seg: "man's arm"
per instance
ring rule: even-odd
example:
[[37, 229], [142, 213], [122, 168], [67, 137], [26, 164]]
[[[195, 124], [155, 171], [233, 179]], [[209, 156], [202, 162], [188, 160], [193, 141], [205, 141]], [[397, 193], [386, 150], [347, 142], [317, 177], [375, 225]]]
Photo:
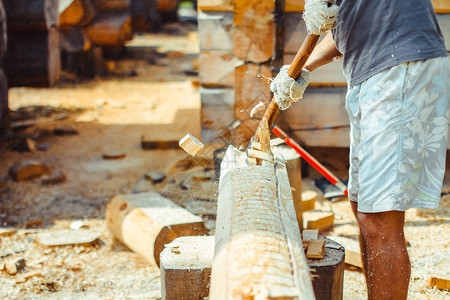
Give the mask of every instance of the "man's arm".
[[316, 46], [303, 68], [311, 72], [318, 67], [326, 64], [332, 62], [336, 58], [342, 57], [342, 54], [337, 50], [335, 42], [332, 36], [331, 32], [328, 32], [324, 39]]

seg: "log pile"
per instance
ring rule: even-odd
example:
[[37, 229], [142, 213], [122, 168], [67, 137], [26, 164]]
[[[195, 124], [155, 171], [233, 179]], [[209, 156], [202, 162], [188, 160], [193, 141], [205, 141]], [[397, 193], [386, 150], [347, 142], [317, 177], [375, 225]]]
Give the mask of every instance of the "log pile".
[[[302, 17], [304, 0], [285, 0], [284, 9], [280, 7], [282, 1], [273, 0], [255, 1], [227, 0], [198, 0], [199, 9], [200, 67], [202, 131], [202, 141], [209, 142], [223, 138], [239, 147], [254, 134], [260, 115], [250, 119], [251, 109], [260, 102], [266, 103], [270, 101], [269, 84], [264, 77], [274, 77], [282, 64], [290, 64], [306, 35], [306, 27]], [[310, 85], [305, 94], [304, 99], [285, 112], [280, 113], [276, 123], [297, 139], [301, 139], [307, 146], [349, 147], [349, 121], [344, 106], [346, 90], [346, 81], [342, 73], [342, 59], [316, 69], [312, 74]], [[450, 1], [432, 0], [438, 21], [446, 42], [446, 47], [450, 52]]]
[[61, 46], [63, 54], [63, 67], [69, 71], [79, 76], [91, 78], [103, 73], [103, 56], [109, 53], [120, 54], [126, 41], [131, 40], [133, 36], [131, 25], [130, 5], [128, 0], [64, 0], [59, 2], [59, 12], [60, 16], [59, 25], [61, 29]]

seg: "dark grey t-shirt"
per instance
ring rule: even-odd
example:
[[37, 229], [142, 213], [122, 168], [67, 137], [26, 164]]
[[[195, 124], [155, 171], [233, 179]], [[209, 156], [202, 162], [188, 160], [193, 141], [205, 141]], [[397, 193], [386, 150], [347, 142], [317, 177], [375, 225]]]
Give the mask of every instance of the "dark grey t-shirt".
[[333, 31], [333, 36], [336, 42], [337, 49], [344, 55], [344, 74], [351, 88], [384, 69], [406, 62], [433, 58], [447, 55], [443, 37], [440, 29], [430, 0], [337, 0], [337, 4], [340, 6], [337, 19], [337, 27]]

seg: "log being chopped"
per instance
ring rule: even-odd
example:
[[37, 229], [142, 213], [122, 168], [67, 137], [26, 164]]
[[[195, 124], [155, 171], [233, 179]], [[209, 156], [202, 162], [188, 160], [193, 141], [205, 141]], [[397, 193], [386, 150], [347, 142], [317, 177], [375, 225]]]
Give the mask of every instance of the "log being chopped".
[[[211, 282], [210, 299], [315, 299], [310, 276], [303, 249], [286, 168], [283, 158], [274, 149], [275, 155], [271, 151], [267, 128], [260, 130], [260, 142], [255, 144], [258, 149], [249, 149], [248, 155], [230, 146], [222, 162], [219, 189], [219, 197], [214, 256]], [[265, 155], [255, 155], [252, 150]]]

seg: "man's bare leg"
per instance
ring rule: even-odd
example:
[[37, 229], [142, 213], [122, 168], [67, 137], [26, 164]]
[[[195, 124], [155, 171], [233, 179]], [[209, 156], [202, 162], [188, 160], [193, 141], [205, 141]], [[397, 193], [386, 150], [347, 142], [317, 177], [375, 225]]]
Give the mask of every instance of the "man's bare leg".
[[392, 299], [399, 300], [407, 298], [411, 270], [410, 263], [404, 236], [404, 229], [405, 213], [400, 211], [392, 211], [377, 213], [362, 213], [357, 211], [357, 202], [351, 202], [352, 208], [357, 220], [360, 231], [360, 245], [369, 299]]

